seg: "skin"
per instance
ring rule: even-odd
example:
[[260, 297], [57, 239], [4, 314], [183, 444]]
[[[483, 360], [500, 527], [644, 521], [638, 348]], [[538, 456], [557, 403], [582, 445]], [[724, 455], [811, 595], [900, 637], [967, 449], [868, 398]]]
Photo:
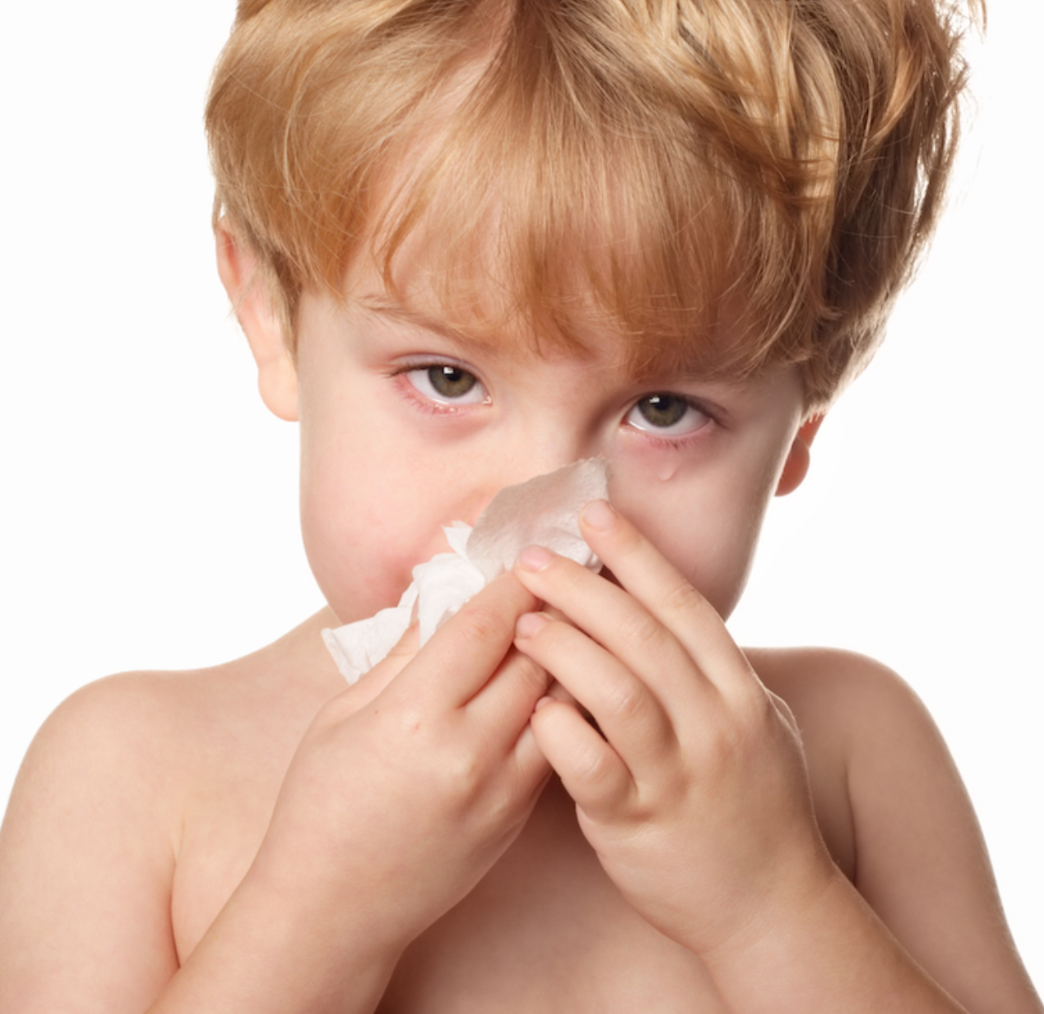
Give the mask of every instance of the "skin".
[[[221, 233], [218, 262], [258, 364], [261, 395], [278, 416], [300, 420], [302, 524], [309, 560], [329, 608], [268, 648], [222, 668], [185, 674], [128, 674], [86, 688], [49, 719], [25, 762], [0, 839], [0, 1007], [132, 1011], [635, 1011], [1041, 1011], [1009, 941], [972, 812], [932, 723], [899, 679], [868, 660], [833, 652], [740, 651], [722, 622], [740, 596], [767, 504], [802, 481], [817, 422], [805, 419], [799, 379], [783, 368], [735, 385], [669, 375], [637, 381], [618, 367], [611, 339], [583, 358], [538, 357], [510, 339], [486, 347], [450, 332], [421, 286], [394, 302], [365, 262], [348, 278], [348, 303], [305, 293], [296, 364], [260, 287], [252, 254]], [[387, 660], [346, 690], [317, 636], [320, 627], [361, 618], [397, 600], [414, 564], [443, 549], [441, 525], [475, 518], [498, 489], [593, 454], [611, 461], [611, 503], [587, 506], [580, 527], [610, 572], [599, 576], [533, 547], [418, 650], [412, 630]], [[689, 404], [670, 433], [641, 413], [650, 395], [667, 392]], [[435, 363], [482, 386], [446, 397]]]

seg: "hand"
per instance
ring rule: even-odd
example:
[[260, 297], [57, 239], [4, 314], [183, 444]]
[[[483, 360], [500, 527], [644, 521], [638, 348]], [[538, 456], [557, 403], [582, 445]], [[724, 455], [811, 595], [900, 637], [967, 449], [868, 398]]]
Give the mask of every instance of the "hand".
[[303, 738], [286, 775], [258, 861], [259, 874], [325, 924], [325, 937], [340, 932], [350, 947], [352, 934], [364, 933], [369, 947], [402, 948], [472, 889], [520, 831], [551, 772], [528, 725], [535, 703], [548, 691], [545, 671], [511, 647], [516, 620], [537, 603], [511, 574], [491, 582], [417, 652], [415, 631], [410, 631], [388, 658], [322, 709]]
[[816, 827], [798, 730], [786, 704], [762, 685], [713, 608], [628, 521], [600, 501], [581, 518], [584, 537], [620, 583], [620, 587], [566, 559], [534, 547], [524, 551], [515, 569], [521, 583], [568, 621], [541, 612], [520, 617], [515, 645], [556, 678], [597, 723], [597, 730], [572, 703], [543, 697], [531, 721], [537, 741], [576, 803], [580, 825], [606, 871], [636, 910], [665, 934], [699, 953], [727, 946], [808, 901], [831, 880], [834, 868]]

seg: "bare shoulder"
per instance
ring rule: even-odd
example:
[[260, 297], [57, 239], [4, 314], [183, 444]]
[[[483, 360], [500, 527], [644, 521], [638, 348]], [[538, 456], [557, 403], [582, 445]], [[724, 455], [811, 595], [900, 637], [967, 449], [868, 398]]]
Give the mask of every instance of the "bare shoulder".
[[857, 861], [854, 878], [862, 893], [884, 904], [906, 874], [898, 850], [916, 839], [919, 850], [932, 841], [941, 848], [935, 856], [964, 851], [964, 862], [983, 864], [984, 853], [978, 826], [959, 775], [943, 739], [925, 706], [905, 680], [885, 665], [867, 656], [835, 649], [795, 648], [754, 650], [747, 654], [765, 685], [789, 704], [799, 725], [814, 783], [819, 765], [826, 765], [837, 779], [843, 780]]
[[769, 689], [783, 697], [793, 709], [807, 713], [809, 718], [821, 720], [828, 717], [840, 723], [847, 732], [854, 732], [869, 718], [881, 712], [904, 711], [923, 716], [928, 715], [913, 690], [897, 673], [880, 662], [865, 655], [834, 648], [798, 647], [794, 648], [754, 648], [746, 652], [755, 670]]
[[852, 795], [851, 774], [876, 723], [891, 724], [885, 713], [920, 710], [919, 701], [894, 672], [865, 656], [833, 649], [815, 648], [757, 649], [745, 651], [754, 669], [767, 688], [787, 702], [800, 728], [815, 809], [822, 834], [837, 865], [855, 883], [859, 874], [860, 843], [857, 834], [858, 801]]
[[833, 648], [750, 649], [747, 654], [756, 672], [768, 688], [785, 700], [795, 714], [808, 748], [827, 752], [834, 761], [843, 763], [849, 776], [864, 773], [878, 761], [896, 762], [911, 750], [949, 759], [946, 748], [927, 709], [909, 684], [897, 673], [880, 662], [865, 655]]
[[154, 802], [165, 799], [174, 806], [186, 783], [212, 767], [216, 754], [247, 755], [255, 749], [268, 755], [278, 751], [284, 740], [291, 751], [319, 707], [343, 684], [316, 648], [320, 623], [318, 616], [267, 647], [235, 661], [202, 669], [173, 672], [145, 671], [122, 673], [91, 682], [71, 695], [49, 716], [32, 743], [15, 789], [16, 795], [24, 794], [20, 784], [28, 779], [36, 786], [60, 768], [65, 784], [99, 785], [99, 774], [129, 791], [136, 786]]
[[801, 730], [817, 812], [828, 846], [840, 823], [851, 844], [849, 876], [885, 924], [932, 976], [972, 1009], [1041, 1010], [1008, 932], [978, 821], [953, 760], [929, 712], [908, 684], [887, 666], [865, 656], [832, 649], [757, 649], [746, 653], [765, 685], [789, 704]]
[[297, 631], [255, 655], [211, 669], [175, 673], [139, 672], [118, 674], [89, 684], [65, 700], [39, 729], [19, 772], [0, 834], [0, 1008], [21, 1010], [56, 1009], [64, 998], [103, 999], [108, 1010], [143, 1010], [177, 968], [179, 954], [172, 921], [172, 896], [194, 812], [223, 796], [223, 787], [241, 771], [278, 781], [307, 723], [322, 704], [324, 679], [301, 662]]

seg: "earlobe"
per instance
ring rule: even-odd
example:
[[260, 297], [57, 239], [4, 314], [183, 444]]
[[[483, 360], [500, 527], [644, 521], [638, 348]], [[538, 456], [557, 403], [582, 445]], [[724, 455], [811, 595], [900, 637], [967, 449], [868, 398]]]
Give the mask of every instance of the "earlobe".
[[287, 344], [281, 316], [272, 305], [271, 297], [264, 282], [257, 255], [237, 238], [228, 226], [223, 218], [215, 231], [218, 272], [249, 345], [258, 370], [258, 387], [264, 403], [278, 418], [294, 422], [298, 419], [296, 370]]
[[810, 448], [824, 416], [818, 415], [807, 419], [797, 431], [790, 448], [779, 479], [775, 495], [780, 496], [786, 495], [798, 488], [806, 476], [810, 465]]

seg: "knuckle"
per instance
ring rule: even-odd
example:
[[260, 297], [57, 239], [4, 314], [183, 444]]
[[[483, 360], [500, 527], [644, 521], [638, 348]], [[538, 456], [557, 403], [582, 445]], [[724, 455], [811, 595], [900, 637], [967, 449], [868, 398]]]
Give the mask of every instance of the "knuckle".
[[424, 743], [423, 759], [419, 767], [410, 766], [414, 776], [423, 787], [424, 793], [433, 799], [438, 799], [448, 812], [459, 817], [472, 809], [477, 799], [481, 796], [487, 773], [478, 754], [464, 743], [437, 737], [437, 741]]
[[447, 752], [439, 766], [441, 778], [448, 791], [460, 798], [468, 799], [473, 796], [482, 779], [479, 762], [474, 753], [469, 749], [458, 748]]
[[513, 648], [509, 654], [509, 662], [516, 670], [518, 679], [525, 687], [530, 687], [535, 691], [539, 691], [545, 688], [548, 682], [548, 673], [539, 663]]
[[730, 701], [710, 727], [702, 748], [705, 763], [709, 766], [708, 770], [719, 774], [745, 765], [748, 758], [760, 752], [768, 741], [772, 739], [778, 723], [778, 715], [767, 694], [747, 694], [742, 701]]
[[626, 721], [634, 719], [642, 711], [646, 697], [644, 688], [638, 679], [631, 678], [616, 683], [607, 695], [606, 707], [610, 716], [619, 721]]
[[681, 580], [668, 591], [664, 598], [664, 607], [671, 612], [680, 613], [698, 612], [707, 608], [708, 603], [701, 593], [688, 581]]
[[574, 760], [574, 767], [577, 777], [592, 789], [604, 789], [612, 783], [614, 771], [611, 758], [605, 749], [588, 746], [578, 750]]
[[717, 781], [725, 776], [736, 767], [738, 759], [744, 754], [743, 743], [744, 737], [737, 735], [736, 729], [719, 729], [705, 741], [702, 748], [703, 762], [701, 766], [710, 781]]
[[751, 736], [758, 737], [763, 735], [766, 727], [774, 725], [780, 714], [769, 692], [758, 682], [751, 679], [750, 683], [734, 690], [730, 696], [730, 704], [735, 714], [739, 727], [748, 731]]
[[649, 647], [658, 644], [663, 634], [662, 628], [658, 620], [648, 612], [642, 610], [635, 612], [624, 621], [621, 632], [624, 639], [641, 647]]
[[490, 792], [484, 806], [484, 821], [487, 835], [493, 833], [514, 822], [517, 806], [516, 802], [508, 792]]
[[504, 618], [498, 610], [482, 602], [472, 600], [463, 607], [458, 614], [458, 632], [465, 640], [476, 643], [485, 643], [498, 640], [504, 637], [507, 626]]

